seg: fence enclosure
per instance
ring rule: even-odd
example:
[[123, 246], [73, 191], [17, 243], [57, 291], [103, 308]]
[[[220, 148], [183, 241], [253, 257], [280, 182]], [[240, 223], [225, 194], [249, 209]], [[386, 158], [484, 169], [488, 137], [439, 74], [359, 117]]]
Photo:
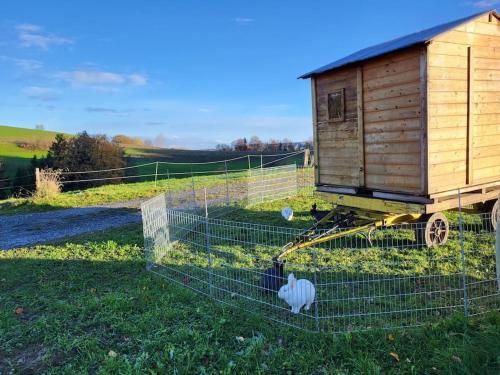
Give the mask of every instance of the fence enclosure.
[[247, 181], [235, 179], [239, 184], [234, 196], [226, 192], [226, 200], [210, 199], [213, 194], [199, 186], [192, 189], [195, 197], [206, 191], [208, 199], [193, 198], [191, 206], [174, 196], [169, 200], [169, 192], [145, 202], [142, 207], [145, 243], [145, 255], [149, 270], [170, 280], [223, 303], [256, 313], [274, 321], [311, 331], [340, 332], [381, 328], [415, 326], [440, 319], [451, 314], [477, 315], [500, 308], [500, 300], [495, 249], [495, 234], [488, 223], [489, 217], [485, 215], [457, 216], [450, 224], [450, 239], [445, 246], [426, 249], [415, 234], [426, 224], [416, 223], [377, 229], [371, 236], [372, 246], [364, 235], [353, 235], [294, 252], [287, 256], [283, 274], [285, 279], [292, 272], [297, 278], [311, 281], [316, 290], [315, 300], [309, 311], [302, 308], [298, 314], [293, 314], [286, 302], [260, 283], [266, 269], [273, 266], [272, 257], [278, 254], [282, 247], [300, 234], [300, 229], [226, 220], [210, 214], [219, 210], [238, 206], [240, 210], [252, 205], [294, 194], [309, 194], [311, 185], [301, 183], [300, 174], [312, 172], [286, 167], [250, 172]]

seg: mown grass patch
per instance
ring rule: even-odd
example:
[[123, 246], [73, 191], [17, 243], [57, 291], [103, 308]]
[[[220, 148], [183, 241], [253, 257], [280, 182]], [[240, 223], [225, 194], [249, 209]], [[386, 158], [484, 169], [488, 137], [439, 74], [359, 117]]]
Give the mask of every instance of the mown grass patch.
[[280, 374], [320, 373], [368, 373], [451, 374], [462, 373], [495, 374], [500, 371], [500, 314], [492, 313], [481, 318], [465, 319], [457, 315], [435, 324], [413, 329], [380, 331], [335, 335], [307, 333], [286, 327], [234, 309], [224, 307], [145, 271], [142, 249], [142, 233], [140, 225], [132, 226], [82, 237], [63, 243], [14, 250], [0, 253], [0, 373], [110, 373], [131, 374], [154, 373], [272, 373]]

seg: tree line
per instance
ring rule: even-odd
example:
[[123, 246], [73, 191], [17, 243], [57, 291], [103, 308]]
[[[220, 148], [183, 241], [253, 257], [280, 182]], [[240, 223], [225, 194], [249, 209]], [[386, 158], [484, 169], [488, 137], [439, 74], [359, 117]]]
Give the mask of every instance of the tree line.
[[229, 144], [218, 144], [215, 149], [222, 151], [234, 151], [267, 152], [291, 152], [307, 148], [312, 149], [312, 140], [308, 140], [303, 142], [294, 142], [287, 138], [281, 140], [271, 139], [265, 142], [261, 140], [258, 136], [252, 136], [248, 141], [246, 137], [237, 139]]

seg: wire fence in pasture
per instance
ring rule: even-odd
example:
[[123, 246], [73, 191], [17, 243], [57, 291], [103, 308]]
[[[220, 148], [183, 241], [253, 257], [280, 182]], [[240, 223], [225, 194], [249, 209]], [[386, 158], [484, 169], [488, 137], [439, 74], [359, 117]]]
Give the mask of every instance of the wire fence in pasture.
[[[262, 316], [274, 321], [309, 331], [344, 332], [382, 328], [407, 327], [417, 326], [441, 319], [452, 314], [479, 315], [500, 308], [499, 275], [497, 271], [500, 254], [495, 253], [495, 234], [491, 225], [491, 214], [454, 215], [450, 219], [449, 241], [443, 246], [427, 248], [421, 235], [426, 223], [411, 223], [377, 229], [370, 233], [355, 234], [298, 250], [287, 255], [282, 265], [272, 258], [279, 254], [284, 245], [294, 240], [302, 233], [301, 229], [226, 220], [211, 213], [223, 208], [237, 207], [244, 212], [254, 201], [251, 184], [241, 184], [226, 202], [209, 198], [214, 194], [207, 189], [194, 189], [203, 193], [195, 198], [169, 196], [168, 192], [143, 203], [142, 208], [146, 258], [148, 270], [176, 283], [221, 302]], [[273, 172], [271, 168], [266, 172], [266, 179], [280, 181], [285, 170], [297, 176], [305, 171], [285, 169]], [[257, 195], [260, 200], [275, 199], [272, 189], [261, 189]], [[281, 293], [276, 292], [283, 285], [296, 286]], [[299, 183], [297, 192], [306, 187]], [[292, 306], [303, 305], [298, 311]], [[286, 280], [292, 272], [295, 278]]]
[[[196, 162], [179, 162], [157, 161], [130, 165], [123, 167], [98, 170], [78, 170], [74, 171], [62, 170], [57, 173], [61, 176], [61, 184], [64, 190], [82, 189], [109, 184], [116, 184], [136, 182], [152, 182], [156, 184], [165, 180], [195, 176], [211, 176], [223, 174], [243, 172], [266, 167], [279, 166], [293, 162], [299, 165], [303, 165], [305, 149], [291, 152], [270, 154], [248, 154], [223, 160], [212, 160]], [[27, 189], [32, 191], [36, 186], [36, 173], [8, 178], [0, 180], [0, 193], [17, 192]]]

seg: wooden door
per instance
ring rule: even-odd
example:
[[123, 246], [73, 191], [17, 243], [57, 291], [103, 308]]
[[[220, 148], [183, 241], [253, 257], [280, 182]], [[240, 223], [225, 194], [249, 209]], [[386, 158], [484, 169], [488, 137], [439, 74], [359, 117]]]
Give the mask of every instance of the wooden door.
[[319, 185], [326, 185], [356, 187], [360, 186], [362, 168], [359, 155], [360, 139], [363, 135], [359, 133], [358, 115], [357, 68], [349, 68], [323, 74], [314, 79], [315, 105], [313, 109], [315, 116], [315, 140], [317, 152], [317, 171], [316, 180]]

